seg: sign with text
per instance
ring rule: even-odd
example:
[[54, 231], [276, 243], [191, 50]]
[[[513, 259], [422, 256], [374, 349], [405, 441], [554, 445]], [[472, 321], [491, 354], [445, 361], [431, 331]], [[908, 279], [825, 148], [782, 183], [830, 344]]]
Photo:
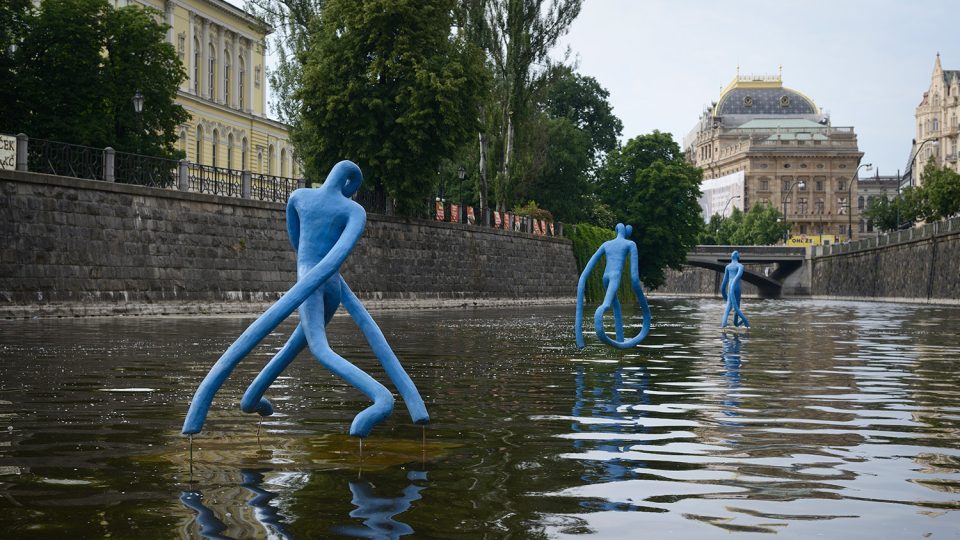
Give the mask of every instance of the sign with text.
[[839, 237], [835, 235], [803, 234], [801, 235], [795, 235], [790, 237], [787, 245], [791, 247], [802, 247], [824, 245], [838, 243]]
[[16, 160], [17, 140], [15, 136], [0, 135], [0, 169], [5, 170], [16, 170]]

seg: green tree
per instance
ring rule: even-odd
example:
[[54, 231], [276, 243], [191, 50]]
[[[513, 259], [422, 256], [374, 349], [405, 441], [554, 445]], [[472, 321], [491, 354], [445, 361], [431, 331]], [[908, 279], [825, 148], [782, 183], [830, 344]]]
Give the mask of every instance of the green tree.
[[553, 118], [563, 118], [568, 120], [577, 128], [585, 132], [589, 137], [589, 145], [592, 162], [598, 165], [604, 155], [618, 147], [623, 126], [621, 120], [615, 116], [608, 100], [609, 92], [592, 77], [580, 75], [567, 66], [555, 66], [545, 83], [544, 94], [541, 105], [543, 112]]
[[730, 237], [729, 245], [772, 245], [783, 239], [788, 227], [782, 218], [782, 214], [774, 206], [767, 204], [754, 204], [743, 216], [742, 221], [739, 226]]
[[891, 200], [883, 196], [874, 199], [865, 209], [863, 213], [864, 218], [875, 227], [882, 231], [889, 231], [898, 229], [900, 218], [899, 212], [900, 203], [899, 198]]
[[[166, 25], [155, 22], [156, 11], [130, 6], [111, 11], [107, 27], [106, 42], [105, 87], [113, 121], [113, 131], [110, 143], [116, 150], [162, 156], [174, 156], [178, 135], [176, 127], [189, 120], [189, 114], [175, 101], [178, 87], [186, 78], [186, 73], [172, 44], [165, 41]], [[143, 112], [137, 115], [132, 104], [132, 98], [138, 90], [144, 96]]]
[[23, 130], [25, 121], [24, 96], [21, 87], [21, 74], [18, 68], [16, 51], [21, 48], [33, 15], [31, 0], [6, 0], [0, 3], [0, 132], [15, 133]]
[[552, 118], [541, 115], [539, 127], [531, 133], [535, 136], [535, 144], [531, 147], [533, 157], [530, 182], [523, 191], [527, 199], [535, 200], [543, 207], [549, 210], [561, 221], [571, 223], [587, 221], [589, 207], [585, 202], [586, 197], [592, 192], [588, 179], [588, 172], [592, 162], [591, 144], [588, 132], [578, 128], [567, 118]]
[[111, 144], [112, 118], [108, 94], [104, 86], [104, 48], [111, 8], [107, 0], [44, 0], [17, 54], [18, 71], [21, 75], [21, 90], [27, 102], [27, 114], [26, 125], [22, 130], [32, 137], [56, 140], [101, 147]]
[[[679, 147], [669, 134], [656, 132], [651, 134], [638, 136], [610, 154], [598, 173], [601, 196], [607, 197], [620, 221], [634, 226], [633, 239], [637, 244], [640, 257], [640, 275], [646, 285], [654, 288], [663, 284], [665, 267], [680, 269], [685, 262], [688, 250], [695, 245], [703, 224], [698, 199], [701, 194], [699, 187], [702, 179], [702, 170], [686, 162]], [[620, 198], [609, 199], [619, 194]]]
[[[176, 127], [190, 117], [175, 101], [178, 86], [187, 77], [172, 45], [165, 41], [166, 25], [156, 22], [157, 11], [132, 6], [115, 9], [105, 0], [43, 0], [36, 17], [32, 19], [15, 59], [27, 115], [20, 129], [30, 136], [98, 147], [111, 146], [120, 151], [140, 151], [145, 154], [175, 156]], [[131, 100], [138, 89], [145, 96], [142, 118], [137, 117]]]
[[383, 188], [396, 204], [398, 212], [409, 215], [420, 211], [432, 192], [440, 161], [453, 155], [476, 129], [479, 100], [484, 91], [482, 59], [468, 48], [461, 37], [451, 34], [454, 0], [417, 1], [413, 0], [329, 0], [323, 5], [322, 22], [305, 60], [303, 85], [296, 97], [302, 101], [301, 120], [292, 132], [309, 176], [321, 179], [331, 165], [344, 158], [358, 162], [372, 186]]
[[937, 166], [932, 157], [923, 172], [921, 189], [923, 193], [927, 211], [923, 217], [929, 222], [948, 218], [960, 213], [960, 174], [945, 166], [941, 167]]

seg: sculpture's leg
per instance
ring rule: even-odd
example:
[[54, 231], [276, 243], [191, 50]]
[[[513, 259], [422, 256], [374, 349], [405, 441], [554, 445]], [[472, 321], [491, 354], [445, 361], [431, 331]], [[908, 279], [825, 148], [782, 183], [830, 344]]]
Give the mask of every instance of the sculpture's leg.
[[284, 346], [261, 371], [245, 392], [241, 402], [241, 410], [246, 413], [256, 412], [263, 416], [270, 416], [273, 412], [272, 404], [262, 396], [275, 380], [307, 345], [306, 336], [302, 325], [298, 325]]
[[651, 322], [651, 312], [647, 301], [641, 290], [637, 292], [637, 298], [642, 310], [643, 316], [643, 323], [641, 331], [634, 337], [628, 340], [612, 340], [604, 333], [598, 336], [601, 341], [616, 348], [623, 349], [628, 349], [636, 347], [649, 333]]
[[729, 315], [731, 308], [732, 299], [728, 294], [728, 299], [724, 306], [724, 310], [722, 318], [721, 328], [725, 328], [727, 325]]
[[378, 326], [346, 283], [341, 276], [341, 291], [343, 305], [354, 320], [366, 338], [371, 348], [383, 367], [386, 373], [397, 389], [407, 408], [412, 421], [416, 424], [424, 424], [429, 422], [429, 416], [422, 398], [415, 385], [400, 363]]
[[624, 337], [623, 318], [620, 303], [618, 297], [614, 294], [612, 306], [615, 322], [616, 341], [623, 341]]
[[304, 302], [300, 307], [301, 323], [305, 331], [308, 345], [312, 353], [322, 365], [368, 396], [374, 403], [356, 415], [351, 425], [350, 436], [366, 437], [372, 429], [392, 412], [394, 399], [389, 390], [366, 373], [334, 352], [329, 346], [325, 332], [324, 304], [326, 299], [315, 295]]
[[595, 332], [598, 338], [602, 339], [602, 336], [605, 336], [605, 331], [603, 325], [603, 318], [605, 311], [613, 306], [616, 299], [616, 295], [620, 280], [619, 275], [614, 279], [605, 275], [603, 278], [603, 285], [605, 289], [605, 295], [603, 301], [595, 312], [594, 320], [595, 326]]
[[750, 327], [749, 321], [740, 309], [739, 299], [738, 297], [738, 301], [735, 305], [735, 310], [738, 317], [739, 315], [740, 322], [736, 323], [736, 318], [735, 323], [739, 326], [741, 324], [746, 327]]

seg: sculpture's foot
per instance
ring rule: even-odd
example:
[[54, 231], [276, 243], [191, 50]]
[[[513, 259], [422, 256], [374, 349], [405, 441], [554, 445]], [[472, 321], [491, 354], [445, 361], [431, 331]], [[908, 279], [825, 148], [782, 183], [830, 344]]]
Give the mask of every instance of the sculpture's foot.
[[374, 427], [385, 419], [391, 414], [394, 404], [393, 395], [389, 395], [376, 401], [375, 400], [374, 404], [357, 414], [351, 425], [349, 435], [363, 438], [367, 437]]
[[271, 416], [274, 412], [272, 405], [269, 400], [265, 398], [261, 398], [256, 408], [256, 412], [262, 417]]

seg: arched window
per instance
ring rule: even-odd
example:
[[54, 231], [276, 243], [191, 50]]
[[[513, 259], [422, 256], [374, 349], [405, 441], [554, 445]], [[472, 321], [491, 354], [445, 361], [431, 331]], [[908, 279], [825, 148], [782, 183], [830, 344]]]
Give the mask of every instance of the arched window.
[[232, 153], [234, 142], [233, 133], [228, 134], [227, 143], [227, 155], [226, 168], [233, 168]]
[[291, 153], [291, 177], [297, 178], [298, 174], [298, 169], [297, 156], [294, 150]]
[[227, 48], [224, 51], [224, 66], [223, 89], [223, 97], [224, 101], [228, 106], [230, 103], [230, 57]]
[[[858, 208], [859, 210], [863, 210], [865, 201], [863, 196], [859, 196], [858, 199]], [[861, 232], [863, 232], [862, 229]]]
[[268, 149], [267, 164], [267, 175], [273, 175], [274, 173], [273, 164], [274, 166], [274, 154], [275, 150], [273, 145], [270, 145]]
[[241, 56], [238, 60], [239, 64], [238, 77], [239, 92], [238, 93], [238, 105], [239, 109], [243, 110], [244, 104], [244, 87], [245, 67], [245, 63], [243, 59], [243, 52], [241, 52]]
[[193, 65], [194, 69], [193, 78], [193, 90], [196, 95], [199, 95], [199, 90], [201, 67], [201, 49], [199, 41], [195, 36], [193, 43], [194, 60]]
[[286, 148], [282, 148], [280, 155], [280, 172], [279, 176], [286, 177]]
[[258, 150], [257, 155], [257, 168], [258, 172], [263, 173], [263, 159], [262, 150]]
[[202, 165], [203, 157], [203, 132], [202, 127], [198, 125], [197, 128], [196, 141], [196, 145], [195, 162]]
[[208, 77], [208, 97], [212, 99], [214, 98], [215, 84], [216, 52], [212, 43], [208, 43], [209, 54]]
[[181, 129], [179, 137], [179, 148], [181, 152], [183, 152], [184, 156], [186, 155], [187, 133], [185, 129]]
[[859, 219], [859, 232], [861, 233], [865, 232], [865, 221], [861, 219], [860, 221]]
[[218, 141], [219, 135], [217, 130], [213, 130], [212, 137], [212, 151], [211, 155], [212, 159], [212, 166], [216, 167], [218, 165], [217, 158], [217, 151]]
[[246, 137], [243, 137], [241, 145], [241, 157], [240, 170], [247, 170], [248, 165], [247, 164], [247, 147], [248, 145]]

